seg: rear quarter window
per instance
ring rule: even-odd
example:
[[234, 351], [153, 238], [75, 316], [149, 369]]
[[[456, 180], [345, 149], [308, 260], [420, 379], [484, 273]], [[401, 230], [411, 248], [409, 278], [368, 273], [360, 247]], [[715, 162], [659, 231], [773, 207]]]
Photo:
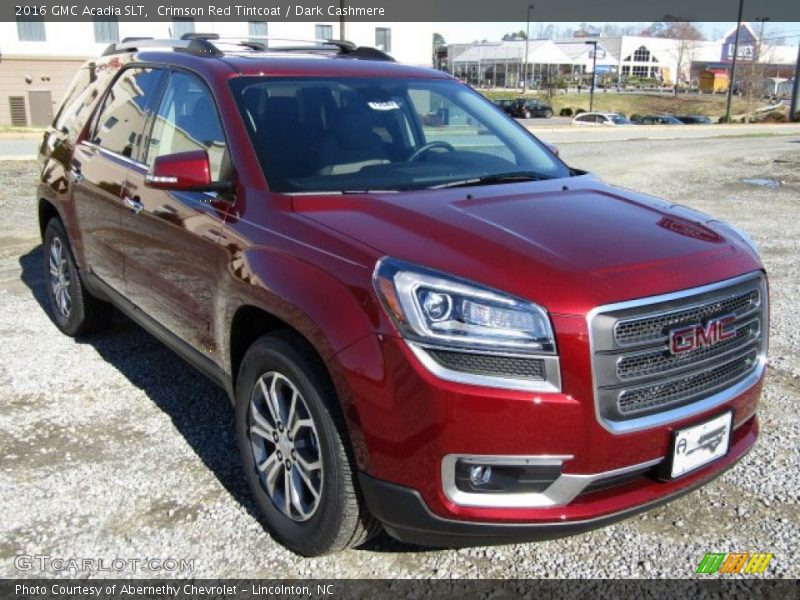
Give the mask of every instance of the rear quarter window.
[[53, 123], [54, 128], [72, 140], [77, 139], [87, 122], [102, 94], [117, 71], [118, 67], [106, 64], [98, 64], [91, 62], [81, 68], [73, 79]]

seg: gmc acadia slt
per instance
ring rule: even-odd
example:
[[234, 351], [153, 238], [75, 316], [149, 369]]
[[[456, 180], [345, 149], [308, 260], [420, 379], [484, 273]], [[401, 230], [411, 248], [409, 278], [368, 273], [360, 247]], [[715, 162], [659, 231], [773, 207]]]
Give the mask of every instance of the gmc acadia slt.
[[247, 479], [274, 539], [307, 556], [361, 544], [382, 525], [393, 536], [412, 543], [444, 545], [488, 544], [556, 537], [604, 525], [654, 506], [706, 483], [744, 457], [759, 433], [756, 411], [766, 366], [768, 301], [765, 270], [750, 240], [737, 229], [682, 206], [614, 187], [563, 163], [549, 148], [478, 94], [443, 72], [400, 65], [378, 50], [336, 41], [284, 46], [195, 35], [179, 40], [126, 40], [80, 70], [41, 146], [43, 167], [37, 195], [50, 303], [55, 324], [67, 335], [85, 334], [107, 323], [114, 305], [227, 390], [236, 408], [236, 432]]

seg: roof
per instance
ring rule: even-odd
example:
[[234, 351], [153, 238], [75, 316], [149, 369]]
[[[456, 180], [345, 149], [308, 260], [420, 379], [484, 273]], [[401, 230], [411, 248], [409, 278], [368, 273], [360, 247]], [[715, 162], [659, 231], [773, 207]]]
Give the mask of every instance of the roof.
[[[508, 41], [474, 44], [452, 59], [452, 63], [486, 61], [523, 60], [526, 44], [525, 40]], [[572, 59], [566, 54], [551, 40], [529, 40], [528, 45], [528, 62], [539, 64], [572, 64]]]
[[[591, 51], [593, 49], [591, 45], [582, 40], [569, 40], [561, 41], [557, 40], [553, 43], [574, 61], [580, 60], [588, 63], [592, 61]], [[601, 52], [598, 52], [598, 56], [596, 62], [601, 65], [606, 64], [616, 65], [618, 62], [618, 57], [614, 55], [606, 45], [598, 42], [597, 49], [605, 51], [605, 55], [601, 57]]]

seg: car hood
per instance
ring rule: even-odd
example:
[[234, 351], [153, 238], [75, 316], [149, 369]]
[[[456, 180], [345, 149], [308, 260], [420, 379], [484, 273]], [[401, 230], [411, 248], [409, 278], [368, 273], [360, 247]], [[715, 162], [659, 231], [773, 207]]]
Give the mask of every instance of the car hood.
[[604, 184], [589, 174], [566, 179], [477, 187], [395, 193], [373, 193], [338, 195], [303, 195], [293, 197], [293, 208], [299, 214], [372, 247], [376, 252], [458, 275], [531, 300], [556, 313], [583, 314], [597, 305], [680, 290], [719, 281], [761, 268], [760, 260], [747, 242], [731, 228], [691, 209]]

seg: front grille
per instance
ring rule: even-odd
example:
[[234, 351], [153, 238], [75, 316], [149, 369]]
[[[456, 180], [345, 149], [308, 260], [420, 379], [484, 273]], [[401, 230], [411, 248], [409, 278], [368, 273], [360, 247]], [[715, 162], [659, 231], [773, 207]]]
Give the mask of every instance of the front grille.
[[[622, 303], [601, 309], [592, 317], [590, 324], [592, 339], [596, 402], [600, 418], [607, 422], [618, 423], [693, 403], [726, 389], [745, 379], [756, 371], [766, 350], [766, 284], [762, 275], [758, 274], [699, 289], [652, 299]], [[670, 330], [693, 325], [706, 326], [711, 319], [734, 315], [735, 336], [728, 339], [673, 356], [669, 349]]]
[[758, 357], [758, 350], [752, 350], [745, 355], [734, 359], [714, 368], [703, 370], [690, 376], [682, 376], [677, 379], [632, 389], [627, 389], [621, 392], [618, 397], [618, 408], [620, 413], [627, 416], [643, 412], [653, 408], [665, 405], [671, 405], [677, 400], [694, 398], [711, 393], [727, 386], [741, 376], [751, 371], [755, 365]]
[[461, 352], [436, 349], [427, 349], [430, 356], [440, 365], [450, 370], [487, 376], [521, 379], [537, 380], [541, 381], [545, 379], [545, 367], [544, 360], [536, 358], [525, 358]]
[[653, 317], [621, 321], [615, 325], [614, 332], [616, 342], [620, 345], [630, 345], [662, 340], [666, 338], [666, 331], [682, 324], [706, 321], [710, 317], [728, 314], [734, 314], [738, 317], [748, 314], [759, 307], [759, 294], [757, 290], [752, 291], [729, 298]]
[[673, 355], [661, 348], [636, 354], [629, 354], [622, 357], [617, 363], [617, 377], [622, 381], [635, 380], [677, 370], [687, 365], [699, 363], [720, 356], [729, 354], [741, 348], [751, 346], [759, 335], [759, 322], [756, 318], [737, 328], [735, 337], [712, 346], [681, 354]]

